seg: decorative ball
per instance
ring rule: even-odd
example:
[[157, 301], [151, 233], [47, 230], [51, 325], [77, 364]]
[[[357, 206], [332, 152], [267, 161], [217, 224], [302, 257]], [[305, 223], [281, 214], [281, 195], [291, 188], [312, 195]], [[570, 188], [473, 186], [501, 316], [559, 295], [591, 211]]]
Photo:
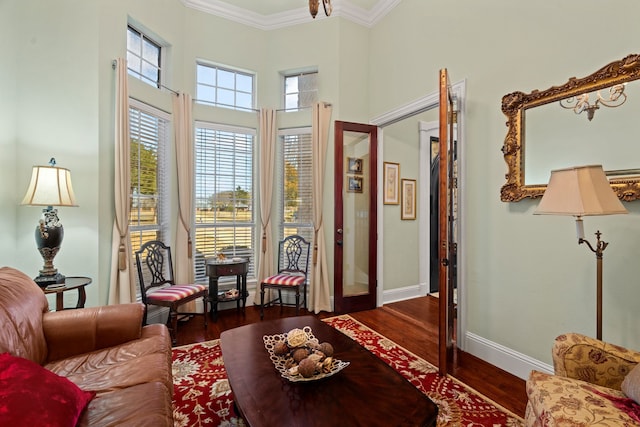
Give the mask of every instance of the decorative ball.
[[314, 375], [316, 368], [316, 361], [315, 363], [312, 359], [306, 358], [299, 363], [298, 368], [298, 373], [305, 378], [308, 378]]
[[292, 355], [293, 359], [296, 363], [299, 363], [309, 355], [309, 351], [305, 348], [299, 348], [294, 351]]
[[286, 354], [290, 351], [288, 345], [283, 341], [279, 341], [275, 343], [274, 348], [274, 354], [278, 356], [281, 356]]
[[302, 346], [307, 342], [308, 338], [307, 334], [303, 330], [295, 328], [287, 333], [287, 341], [290, 347], [295, 348], [293, 347], [298, 347]]
[[333, 347], [330, 343], [326, 342], [324, 342], [320, 344], [319, 349], [326, 357], [332, 357], [334, 353], [334, 351]]

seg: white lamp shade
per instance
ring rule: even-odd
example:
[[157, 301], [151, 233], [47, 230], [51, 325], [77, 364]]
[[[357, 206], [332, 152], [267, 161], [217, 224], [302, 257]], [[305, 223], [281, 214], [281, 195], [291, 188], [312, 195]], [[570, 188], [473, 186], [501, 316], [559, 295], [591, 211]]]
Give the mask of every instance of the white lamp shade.
[[31, 180], [27, 191], [22, 202], [23, 205], [46, 206], [77, 206], [76, 203], [71, 181], [70, 172], [68, 169], [51, 166], [34, 166], [32, 172]]
[[623, 214], [628, 213], [611, 187], [601, 165], [588, 165], [552, 171], [549, 183], [541, 200], [534, 214], [581, 216]]

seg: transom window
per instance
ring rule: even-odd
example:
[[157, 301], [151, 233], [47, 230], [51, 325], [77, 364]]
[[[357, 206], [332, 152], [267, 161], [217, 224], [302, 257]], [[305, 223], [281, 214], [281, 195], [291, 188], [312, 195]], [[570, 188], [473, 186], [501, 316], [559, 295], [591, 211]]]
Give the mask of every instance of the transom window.
[[311, 107], [318, 99], [318, 72], [307, 72], [293, 75], [285, 75], [284, 80], [284, 101], [286, 110], [297, 110], [302, 108]]
[[161, 45], [153, 40], [143, 33], [128, 25], [127, 36], [127, 64], [129, 74], [157, 88], [161, 88], [161, 55], [162, 49]]
[[[254, 148], [255, 130], [198, 122], [195, 131], [195, 185], [196, 259], [217, 257], [221, 254], [228, 258], [237, 256], [249, 258], [249, 276], [255, 276], [254, 263], [255, 233], [253, 169], [254, 171]], [[199, 268], [196, 262], [196, 280], [207, 280], [203, 265]]]
[[197, 102], [221, 107], [247, 111], [253, 110], [254, 104], [254, 74], [217, 66], [198, 63], [196, 80], [197, 88]]
[[302, 129], [290, 129], [280, 132], [280, 140], [281, 146], [279, 160], [279, 184], [280, 230], [280, 239], [284, 238], [290, 235], [297, 234], [303, 236], [306, 240], [311, 241], [313, 236], [312, 161], [312, 141], [309, 127]]

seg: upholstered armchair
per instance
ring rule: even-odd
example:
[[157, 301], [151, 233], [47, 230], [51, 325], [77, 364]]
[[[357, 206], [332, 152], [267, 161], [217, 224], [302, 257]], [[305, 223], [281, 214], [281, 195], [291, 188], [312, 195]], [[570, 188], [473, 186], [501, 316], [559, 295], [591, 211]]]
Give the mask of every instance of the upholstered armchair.
[[528, 399], [525, 418], [527, 426], [587, 426], [591, 425], [606, 426], [637, 426], [640, 422], [640, 407], [638, 403], [640, 387], [640, 368], [634, 369], [640, 361], [640, 353], [575, 333], [569, 333], [556, 338], [552, 351], [555, 376], [533, 370], [526, 384]]

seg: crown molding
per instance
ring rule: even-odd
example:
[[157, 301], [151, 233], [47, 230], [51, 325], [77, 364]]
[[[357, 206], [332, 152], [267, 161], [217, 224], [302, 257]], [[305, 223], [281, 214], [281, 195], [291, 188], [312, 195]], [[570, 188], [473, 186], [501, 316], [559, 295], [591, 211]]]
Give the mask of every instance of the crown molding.
[[[194, 9], [262, 30], [271, 30], [312, 22], [307, 6], [284, 12], [266, 15], [232, 5], [220, 0], [180, 0], [185, 6]], [[396, 6], [400, 3], [401, 0], [379, 0], [372, 9], [368, 11], [345, 0], [343, 0], [334, 5], [331, 17], [326, 17], [320, 11], [314, 20], [330, 19], [339, 16], [366, 27], [372, 27]]]

